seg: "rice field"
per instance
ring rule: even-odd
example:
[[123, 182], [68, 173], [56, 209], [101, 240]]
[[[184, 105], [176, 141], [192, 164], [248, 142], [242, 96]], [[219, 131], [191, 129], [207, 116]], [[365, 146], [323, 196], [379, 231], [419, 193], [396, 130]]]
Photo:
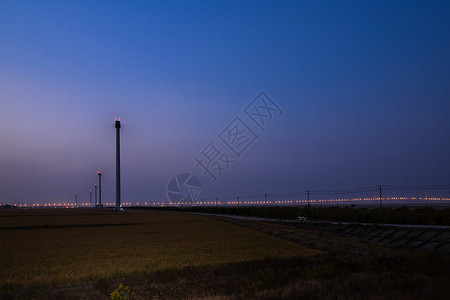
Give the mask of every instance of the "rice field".
[[110, 295], [121, 285], [133, 292], [133, 299], [350, 299], [447, 299], [450, 292], [450, 256], [431, 251], [427, 252], [405, 247], [391, 247], [362, 240], [341, 237], [324, 232], [315, 232], [281, 224], [212, 216], [208, 217], [181, 212], [134, 210], [122, 213], [95, 209], [18, 209], [14, 210], [0, 210], [0, 299], [111, 299]]
[[163, 271], [176, 271], [191, 267], [211, 267], [229, 264], [274, 259], [283, 259], [320, 256], [326, 252], [308, 248], [292, 242], [259, 232], [203, 216], [172, 212], [136, 211], [117, 213], [107, 210], [83, 209], [31, 209], [27, 210], [0, 210], [0, 286], [2, 290], [14, 290], [72, 285], [108, 279], [131, 277], [152, 274]]

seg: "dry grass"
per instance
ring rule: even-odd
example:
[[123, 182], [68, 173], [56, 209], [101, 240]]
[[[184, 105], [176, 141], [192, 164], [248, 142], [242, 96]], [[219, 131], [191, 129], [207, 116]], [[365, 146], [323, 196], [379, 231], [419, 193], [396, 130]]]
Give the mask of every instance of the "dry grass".
[[404, 248], [393, 248], [364, 241], [340, 237], [328, 233], [303, 230], [284, 225], [253, 221], [165, 212], [133, 211], [123, 214], [97, 210], [30, 210], [26, 211], [0, 212], [0, 238], [9, 242], [0, 244], [0, 299], [105, 299], [121, 283], [131, 287], [138, 299], [394, 299], [447, 299], [450, 292], [450, 256]]
[[[315, 259], [307, 259], [307, 264], [299, 274], [286, 284], [279, 284], [267, 289], [257, 289], [250, 298], [263, 299], [397, 299], [447, 299], [450, 292], [450, 256], [438, 253], [406, 248], [395, 248], [356, 239], [339, 237], [330, 233], [303, 230], [284, 225], [236, 219], [216, 217], [231, 223], [285, 239], [308, 247], [326, 252], [327, 254]], [[230, 299], [239, 299], [234, 294]]]
[[56, 210], [40, 210], [0, 211], [0, 279], [2, 290], [67, 285], [104, 279], [150, 274], [157, 271], [178, 270], [189, 267], [210, 266], [275, 258], [309, 257], [323, 253], [306, 247], [247, 229], [201, 216], [169, 212], [133, 211], [118, 214], [113, 212], [84, 209]]

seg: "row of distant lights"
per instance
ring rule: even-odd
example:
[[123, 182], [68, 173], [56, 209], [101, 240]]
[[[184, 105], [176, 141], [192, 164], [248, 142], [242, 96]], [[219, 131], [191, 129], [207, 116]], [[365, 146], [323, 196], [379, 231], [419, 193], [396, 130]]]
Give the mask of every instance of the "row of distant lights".
[[[335, 199], [321, 200], [295, 200], [273, 201], [267, 201], [269, 202], [261, 201], [231, 201], [223, 202], [217, 201], [199, 202], [195, 202], [196, 205], [239, 205], [249, 204], [253, 205], [260, 204], [288, 204], [309, 203], [331, 203], [346, 202], [369, 201], [375, 201], [380, 200], [377, 196], [372, 198]], [[76, 206], [81, 207], [94, 207], [89, 203], [82, 203], [78, 204], [74, 203], [46, 203], [44, 204], [34, 204], [30, 205], [24, 204], [16, 204], [13, 206], [22, 207], [72, 207]], [[176, 204], [169, 202], [154, 202], [136, 203], [126, 202], [121, 205], [125, 207], [130, 206], [161, 206], [166, 205], [170, 206], [191, 205], [191, 202], [181, 202]], [[381, 199], [382, 201], [391, 200], [399, 200], [446, 201], [450, 201], [450, 198], [418, 198], [414, 197], [410, 198], [406, 197], [387, 197]], [[105, 207], [115, 207], [115, 203], [106, 203]]]

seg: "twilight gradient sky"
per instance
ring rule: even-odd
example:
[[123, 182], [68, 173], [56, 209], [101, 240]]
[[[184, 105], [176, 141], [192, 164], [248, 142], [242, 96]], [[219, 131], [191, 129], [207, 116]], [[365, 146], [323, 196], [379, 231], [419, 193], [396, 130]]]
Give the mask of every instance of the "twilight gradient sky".
[[[205, 198], [324, 189], [342, 189], [375, 185], [436, 185], [450, 183], [450, 1], [355, 1], [343, 5], [335, 1], [8, 1], [0, 1], [0, 200], [8, 203], [17, 202], [69, 201], [77, 191], [80, 201], [88, 201], [88, 191], [96, 181], [97, 169], [103, 172], [103, 202], [114, 201], [115, 165], [115, 142], [114, 117], [122, 119], [122, 201], [166, 201], [166, 185], [171, 177], [181, 171], [193, 173], [202, 181]], [[211, 141], [227, 150], [217, 136], [237, 115], [253, 126], [242, 111], [261, 91], [265, 91], [284, 111], [281, 117], [271, 121], [265, 133], [252, 126], [259, 137], [214, 184], [195, 165], [193, 158]]]

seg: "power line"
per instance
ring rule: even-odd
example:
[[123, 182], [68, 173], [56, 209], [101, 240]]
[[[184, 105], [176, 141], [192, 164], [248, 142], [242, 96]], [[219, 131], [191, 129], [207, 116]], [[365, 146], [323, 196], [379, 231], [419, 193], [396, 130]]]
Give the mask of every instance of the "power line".
[[[381, 198], [380, 187], [384, 190], [391, 190], [414, 191], [437, 190], [443, 190], [450, 189], [450, 184], [445, 185], [432, 185], [424, 186], [426, 185], [416, 186], [398, 186], [390, 185], [392, 186], [383, 185], [364, 187], [351, 189], [333, 190], [316, 190], [300, 191], [288, 193], [275, 193], [257, 194], [246, 196], [240, 196], [239, 199], [253, 199], [260, 198], [265, 200], [263, 201], [267, 201], [267, 197], [276, 197], [274, 198], [286, 197], [284, 198], [290, 197], [316, 195], [336, 195], [353, 194], [371, 192], [378, 192], [378, 198]], [[231, 201], [237, 198], [232, 198], [228, 199], [222, 199], [225, 201], [229, 200]]]
[[321, 190], [323, 191], [318, 190], [314, 191], [315, 190], [298, 192], [279, 194], [269, 194], [269, 196], [278, 197], [287, 197], [304, 195], [311, 194], [348, 194], [357, 193], [368, 192], [373, 191], [376, 187], [375, 186], [371, 187], [366, 187], [353, 189], [339, 190]]
[[431, 186], [432, 185], [428, 186], [383, 186], [387, 189], [392, 190], [433, 190], [446, 189], [450, 189], [450, 185], [435, 185]]

